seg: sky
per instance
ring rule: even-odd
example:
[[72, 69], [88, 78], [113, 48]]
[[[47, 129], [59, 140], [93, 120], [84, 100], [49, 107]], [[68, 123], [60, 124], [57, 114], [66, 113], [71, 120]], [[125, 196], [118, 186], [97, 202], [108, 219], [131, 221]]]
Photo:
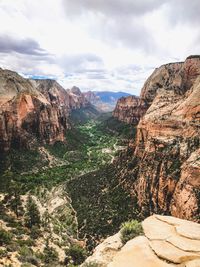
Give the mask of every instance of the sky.
[[82, 91], [92, 90], [101, 91], [124, 91], [138, 96], [145, 81], [155, 68], [166, 63], [180, 61], [184, 61], [187, 56], [194, 54], [200, 54], [200, 0], [72, 0], [0, 0], [0, 67], [16, 71], [25, 77], [46, 78], [56, 79], [65, 89], [70, 88], [74, 85], [80, 87]]

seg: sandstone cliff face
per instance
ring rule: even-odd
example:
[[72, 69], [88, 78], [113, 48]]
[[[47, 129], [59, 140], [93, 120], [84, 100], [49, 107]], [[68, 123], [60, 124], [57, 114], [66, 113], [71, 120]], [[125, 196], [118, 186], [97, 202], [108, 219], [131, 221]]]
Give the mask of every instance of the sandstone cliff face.
[[90, 91], [86, 92], [83, 93], [87, 100], [94, 105], [98, 103], [99, 100], [100, 102], [100, 97], [95, 94], [94, 92]]
[[[189, 58], [183, 63], [173, 65], [173, 75], [169, 76], [169, 65], [160, 68], [162, 74], [167, 69], [167, 76], [156, 77], [156, 82], [161, 79], [163, 84], [156, 89], [156, 93], [151, 79], [155, 79], [155, 72], [146, 82], [141, 95], [151, 103], [151, 104], [143, 117], [140, 121], [137, 128], [137, 136], [132, 159], [133, 164], [133, 168], [127, 171], [129, 178], [126, 185], [129, 191], [135, 193], [139, 204], [145, 216], [150, 213], [157, 212], [171, 213], [172, 215], [187, 219], [200, 220], [199, 213], [200, 215], [200, 159], [199, 157], [200, 139], [200, 57]], [[149, 85], [150, 91], [148, 89]]]
[[159, 68], [155, 69], [151, 76], [148, 78], [143, 87], [139, 98], [132, 96], [119, 99], [115, 109], [113, 113], [113, 117], [114, 117], [121, 121], [128, 123], [132, 123], [137, 124], [146, 112], [152, 103], [159, 89], [164, 87], [170, 90], [178, 90], [174, 84], [173, 85], [176, 74], [181, 70], [183, 63], [171, 63], [169, 64], [163, 65]]
[[76, 109], [88, 106], [90, 105], [90, 103], [85, 96], [83, 92], [82, 94], [80, 90], [78, 87], [75, 86], [73, 87], [69, 90], [68, 91], [69, 94], [72, 100], [71, 103], [71, 109]]
[[25, 79], [16, 73], [8, 70], [4, 70], [0, 69], [0, 152], [8, 151], [12, 147], [17, 147], [29, 148], [37, 141], [51, 144], [57, 141], [65, 141], [65, 132], [70, 126], [69, 117], [70, 109], [79, 108], [86, 103], [80, 95], [78, 102], [77, 97], [63, 89], [56, 81], [50, 80], [31, 80]]
[[143, 116], [147, 109], [147, 105], [146, 105], [145, 101], [135, 96], [129, 96], [127, 97], [123, 97], [119, 99], [116, 106], [114, 111], [113, 112], [113, 117], [117, 118], [117, 119], [126, 123], [135, 124], [137, 124], [142, 116]]
[[128, 241], [123, 247], [121, 240], [121, 233], [119, 233], [106, 239], [103, 243], [97, 246], [92, 256], [87, 259], [85, 263], [95, 263], [105, 267], [130, 267], [134, 266], [141, 267], [172, 267], [176, 266], [183, 267], [200, 267], [200, 225], [196, 223], [168, 216], [153, 215], [144, 220], [142, 223], [144, 234]]

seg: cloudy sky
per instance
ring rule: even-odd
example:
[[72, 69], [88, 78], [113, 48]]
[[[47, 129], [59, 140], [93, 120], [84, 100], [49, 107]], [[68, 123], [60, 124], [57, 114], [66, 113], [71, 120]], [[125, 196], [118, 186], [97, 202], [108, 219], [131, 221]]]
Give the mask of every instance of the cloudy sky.
[[83, 90], [102, 90], [125, 91], [138, 95], [145, 80], [156, 66], [166, 63], [176, 61], [183, 61], [189, 54], [200, 54], [200, 0], [73, 0], [0, 0], [0, 67], [14, 70], [27, 77], [45, 77], [57, 79], [66, 89], [76, 85]]

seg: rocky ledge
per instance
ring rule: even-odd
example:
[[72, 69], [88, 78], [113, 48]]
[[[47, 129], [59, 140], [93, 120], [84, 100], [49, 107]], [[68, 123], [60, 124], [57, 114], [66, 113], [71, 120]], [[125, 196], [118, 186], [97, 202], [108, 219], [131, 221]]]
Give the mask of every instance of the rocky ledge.
[[122, 245], [120, 237], [120, 233], [108, 238], [96, 248], [93, 255], [86, 260], [87, 263], [94, 262], [103, 267], [131, 267], [135, 266], [140, 267], [170, 267], [174, 266], [181, 267], [200, 267], [200, 224], [195, 223], [190, 221], [184, 220], [169, 216], [153, 215], [144, 220], [142, 224], [144, 235], [135, 238], [129, 241], [123, 246]]

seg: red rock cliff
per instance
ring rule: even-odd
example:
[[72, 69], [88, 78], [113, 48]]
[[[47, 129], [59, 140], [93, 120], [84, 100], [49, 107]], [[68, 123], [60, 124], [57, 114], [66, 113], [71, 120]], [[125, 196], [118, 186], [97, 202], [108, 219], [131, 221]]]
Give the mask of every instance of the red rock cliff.
[[143, 117], [140, 121], [137, 128], [137, 136], [134, 151], [131, 162], [131, 167], [121, 176], [126, 179], [126, 186], [128, 190], [137, 196], [138, 203], [145, 215], [155, 212], [163, 213], [170, 213], [175, 216], [188, 219], [196, 220], [200, 220], [200, 134], [200, 57], [188, 57], [184, 63], [169, 64], [161, 67], [154, 72], [145, 84], [140, 97], [146, 100], [150, 106]]
[[115, 108], [112, 115], [119, 120], [124, 122], [127, 123], [133, 124], [137, 124], [142, 116], [143, 116], [147, 109], [147, 107], [146, 102], [135, 96], [129, 96], [127, 97], [123, 97], [119, 99]]
[[[134, 96], [122, 98], [119, 99], [115, 109], [113, 113], [113, 117], [117, 118], [118, 120], [123, 121], [127, 123], [138, 123], [140, 119], [144, 115], [151, 104], [156, 95], [158, 90], [163, 87], [170, 88], [174, 86], [173, 84], [175, 75], [179, 72], [183, 64], [184, 63], [172, 63], [164, 65], [156, 69], [155, 69], [151, 76], [148, 78], [143, 87], [139, 98]], [[178, 88], [175, 89], [178, 90]]]
[[65, 141], [65, 131], [70, 127], [69, 116], [71, 109], [78, 108], [87, 104], [81, 96], [77, 97], [63, 89], [56, 81], [50, 80], [31, 80], [25, 79], [16, 73], [8, 70], [4, 70], [0, 69], [0, 152], [7, 151], [12, 147], [20, 147], [29, 148], [37, 141], [50, 144], [56, 141]]

